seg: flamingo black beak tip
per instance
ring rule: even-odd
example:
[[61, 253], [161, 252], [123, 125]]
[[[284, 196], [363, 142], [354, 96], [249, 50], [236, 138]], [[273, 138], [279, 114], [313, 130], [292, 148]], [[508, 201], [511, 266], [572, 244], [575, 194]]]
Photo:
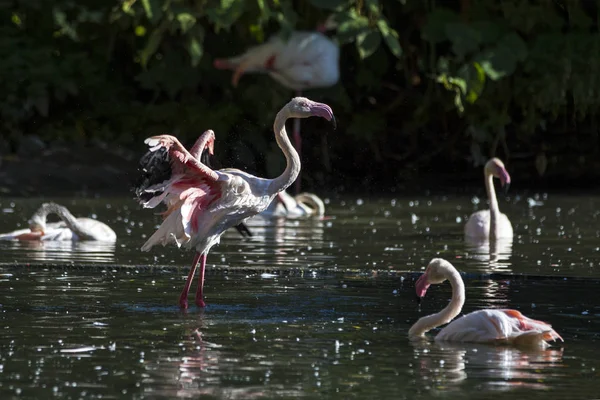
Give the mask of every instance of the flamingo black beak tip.
[[506, 183], [503, 188], [504, 194], [507, 195], [508, 195], [509, 190], [510, 186], [510, 183]]
[[422, 299], [422, 297], [418, 296], [416, 296], [416, 300], [417, 304], [419, 304], [420, 306]]
[[336, 130], [337, 128], [337, 123], [334, 115], [331, 119], [330, 122], [333, 126], [333, 129]]

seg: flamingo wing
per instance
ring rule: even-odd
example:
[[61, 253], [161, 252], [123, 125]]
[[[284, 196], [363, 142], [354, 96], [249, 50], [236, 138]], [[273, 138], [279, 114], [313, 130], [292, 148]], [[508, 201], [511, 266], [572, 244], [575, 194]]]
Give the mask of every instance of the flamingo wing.
[[[199, 231], [199, 217], [205, 211], [221, 196], [221, 184], [218, 180], [218, 174], [200, 161], [184, 148], [174, 136], [162, 135], [146, 139], [145, 143], [151, 146], [150, 151], [157, 151], [163, 148], [167, 150], [172, 164], [172, 174], [170, 178], [160, 183], [145, 188], [143, 192], [150, 195], [141, 198], [141, 204], [146, 208], [153, 208], [164, 202], [168, 209], [162, 213], [164, 220], [160, 227], [146, 242], [142, 247], [142, 251], [147, 251], [155, 244], [163, 244], [174, 243], [180, 246], [189, 242], [193, 235]], [[193, 149], [200, 156], [204, 148], [214, 141], [214, 132], [208, 130], [199, 139]]]
[[477, 343], [498, 343], [535, 345], [545, 345], [545, 341], [563, 339], [552, 328], [549, 324], [526, 317], [516, 310], [479, 310], [458, 318], [442, 329], [436, 337], [436, 341], [470, 342]]
[[147, 138], [144, 142], [150, 146], [150, 151], [153, 152], [163, 148], [167, 150], [176, 173], [181, 171], [182, 168], [185, 168], [186, 172], [197, 175], [205, 179], [214, 181], [218, 181], [218, 174], [214, 171], [202, 163], [195, 157], [180, 143], [178, 139], [170, 135], [160, 135]]
[[189, 242], [193, 235], [199, 231], [199, 217], [221, 196], [220, 184], [200, 176], [196, 176], [192, 174], [174, 175], [169, 181], [163, 184], [146, 189], [146, 191], [155, 190], [161, 194], [143, 203], [144, 207], [153, 208], [162, 202], [167, 205], [167, 209], [162, 215], [164, 220], [159, 228], [146, 242], [142, 247], [142, 251], [148, 251], [153, 245], [174, 243], [180, 246]]

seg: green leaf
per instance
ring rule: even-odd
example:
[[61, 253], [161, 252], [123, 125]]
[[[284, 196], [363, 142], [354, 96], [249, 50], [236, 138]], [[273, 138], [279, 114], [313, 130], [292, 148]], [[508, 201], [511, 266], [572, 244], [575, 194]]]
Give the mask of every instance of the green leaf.
[[502, 38], [495, 47], [485, 50], [475, 57], [475, 61], [480, 65], [490, 79], [495, 81], [512, 74], [515, 70], [519, 62], [523, 61], [527, 58], [528, 52], [527, 46], [517, 33], [510, 33]]
[[182, 33], [185, 33], [194, 26], [196, 22], [196, 18], [192, 15], [189, 13], [180, 13], [178, 14], [177, 15], [177, 19], [179, 23]]
[[347, 43], [355, 40], [357, 35], [367, 32], [369, 29], [369, 22], [367, 18], [362, 16], [356, 16], [355, 18], [349, 19], [340, 24], [337, 31], [337, 37], [340, 43]]
[[517, 33], [512, 32], [506, 35], [502, 38], [498, 44], [498, 47], [503, 48], [504, 52], [513, 54], [513, 55], [517, 61], [523, 61], [527, 58], [528, 52], [527, 45]]
[[195, 38], [191, 37], [188, 41], [187, 50], [190, 55], [191, 59], [192, 66], [196, 67], [201, 59], [203, 55], [203, 48], [201, 43]]
[[457, 73], [457, 76], [461, 78], [466, 83], [464, 95], [467, 101], [472, 105], [477, 100], [483, 91], [485, 84], [486, 75], [482, 67], [477, 63], [470, 63], [462, 66]]
[[380, 11], [379, 4], [379, 0], [365, 0], [365, 4], [368, 11], [371, 13], [375, 15], [379, 15]]
[[460, 21], [458, 14], [448, 9], [441, 7], [437, 7], [428, 17], [426, 23], [421, 32], [422, 37], [433, 44], [442, 42], [448, 39], [446, 32], [446, 24]]
[[191, 58], [191, 63], [193, 67], [196, 67], [199, 63], [203, 55], [203, 51], [204, 31], [201, 26], [195, 26], [188, 36], [188, 40], [186, 44], [186, 48]]
[[399, 42], [398, 38], [398, 34], [395, 30], [390, 27], [385, 19], [381, 19], [376, 23], [383, 37], [391, 52], [398, 58], [400, 58], [402, 54], [402, 49]]
[[158, 49], [161, 43], [165, 27], [164, 23], [159, 27], [155, 29], [149, 37], [143, 50], [141, 51], [140, 56], [141, 65], [145, 68], [147, 66], [148, 62], [152, 56]]
[[347, 0], [309, 0], [309, 3], [315, 7], [322, 9], [333, 10], [337, 10], [335, 9], [341, 8], [349, 3], [349, 1]]
[[159, 1], [157, 0], [142, 0], [142, 4], [145, 12], [148, 19], [154, 23], [155, 23], [161, 18], [162, 12]]
[[381, 37], [380, 33], [376, 30], [371, 30], [371, 31], [357, 35], [356, 42], [357, 49], [362, 60], [370, 56], [377, 50], [380, 45], [381, 41]]
[[480, 33], [481, 39], [482, 44], [496, 43], [500, 35], [502, 30], [500, 26], [496, 23], [491, 21], [475, 21], [470, 24], [472, 28]]
[[480, 32], [463, 23], [447, 23], [445, 29], [446, 35], [452, 43], [454, 52], [459, 58], [463, 58], [466, 54], [477, 50], [482, 40]]

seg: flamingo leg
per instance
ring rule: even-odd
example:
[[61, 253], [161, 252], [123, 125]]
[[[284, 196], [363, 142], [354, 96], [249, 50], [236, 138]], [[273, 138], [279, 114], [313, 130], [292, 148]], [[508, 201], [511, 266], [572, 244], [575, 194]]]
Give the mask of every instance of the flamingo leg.
[[[300, 133], [301, 129], [300, 128], [301, 120], [297, 117], [294, 121], [293, 130], [293, 134], [294, 146], [299, 155], [301, 161], [302, 159], [302, 151], [301, 153], [302, 142]], [[301, 189], [301, 169], [300, 171], [294, 185], [295, 189], [295, 195], [299, 194]], [[302, 95], [301, 91], [297, 91], [295, 96], [299, 97]]]
[[203, 290], [205, 274], [205, 268], [207, 255], [205, 252], [200, 258], [200, 274], [198, 280], [198, 286], [197, 288], [195, 302], [198, 307], [205, 307], [206, 305], [203, 299]]
[[194, 259], [183, 290], [180, 296], [179, 301], [180, 307], [184, 309], [188, 309], [188, 295], [195, 272], [199, 261], [201, 257], [200, 253], [196, 252]]

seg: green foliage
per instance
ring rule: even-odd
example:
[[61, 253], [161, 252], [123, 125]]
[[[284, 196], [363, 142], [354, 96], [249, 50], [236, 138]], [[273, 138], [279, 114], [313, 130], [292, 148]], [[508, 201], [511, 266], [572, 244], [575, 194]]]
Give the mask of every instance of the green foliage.
[[[379, 176], [384, 165], [391, 177], [400, 165], [424, 166], [436, 159], [442, 162], [469, 159], [477, 164], [497, 152], [507, 158], [513, 149], [547, 173], [570, 154], [561, 132], [578, 130], [588, 145], [577, 147], [578, 156], [597, 157], [597, 112], [600, 101], [600, 43], [597, 35], [599, 6], [584, 2], [494, 1], [344, 0], [125, 0], [117, 2], [60, 0], [53, 2], [34, 0], [23, 2], [1, 2], [0, 11], [5, 23], [0, 26], [0, 87], [5, 97], [0, 106], [1, 128], [12, 139], [26, 132], [46, 137], [83, 140], [94, 137], [134, 144], [151, 133], [170, 132], [190, 141], [207, 128], [216, 130], [218, 152], [231, 163], [241, 163], [273, 175], [285, 162], [272, 141], [270, 129], [275, 113], [293, 94], [263, 74], [243, 79], [237, 89], [230, 85], [231, 74], [212, 68], [214, 58], [236, 55], [276, 34], [287, 36], [294, 30], [313, 30], [322, 23], [333, 28], [333, 39], [341, 45], [342, 82], [332, 88], [312, 91], [306, 95], [332, 104], [341, 128], [327, 150], [315, 145], [304, 145], [306, 159], [330, 158], [335, 165], [331, 178], [337, 173], [355, 177], [357, 172]], [[361, 149], [361, 142], [368, 142], [368, 149], [348, 158], [348, 149]], [[307, 120], [307, 130], [319, 132], [323, 127]], [[315, 163], [305, 163], [305, 169], [320, 169], [329, 167]], [[308, 143], [320, 143], [317, 135], [308, 135]]]

